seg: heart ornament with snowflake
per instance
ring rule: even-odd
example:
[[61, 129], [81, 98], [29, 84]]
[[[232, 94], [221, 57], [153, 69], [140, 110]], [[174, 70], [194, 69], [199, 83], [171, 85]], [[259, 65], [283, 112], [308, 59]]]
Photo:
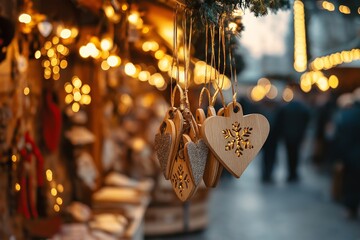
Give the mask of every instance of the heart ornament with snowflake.
[[244, 171], [260, 150], [268, 136], [270, 128], [268, 120], [262, 114], [255, 114], [243, 115], [242, 106], [238, 103], [229, 103], [226, 109], [225, 116], [213, 116], [206, 119], [202, 126], [202, 135], [206, 143], [211, 151], [228, 171], [238, 179]]

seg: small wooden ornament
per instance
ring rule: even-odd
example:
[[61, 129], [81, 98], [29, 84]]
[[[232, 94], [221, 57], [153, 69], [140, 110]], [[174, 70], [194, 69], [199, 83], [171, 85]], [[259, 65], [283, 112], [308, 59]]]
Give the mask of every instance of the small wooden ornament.
[[196, 186], [200, 183], [202, 178], [204, 174], [206, 164], [208, 155], [208, 148], [205, 143], [202, 139], [201, 139], [196, 142], [191, 141], [185, 143], [185, 150], [184, 148], [186, 162], [187, 161], [188, 161], [190, 165], [190, 170], [191, 174]]
[[52, 31], [53, 29], [53, 27], [51, 23], [47, 21], [41, 21], [43, 22], [39, 22], [37, 26], [39, 31], [43, 37], [48, 37]]
[[185, 156], [186, 160], [190, 163], [190, 167], [191, 175], [196, 185], [199, 184], [204, 174], [206, 164], [209, 151], [205, 143], [201, 138], [199, 129], [198, 125], [189, 109], [186, 109], [183, 111], [184, 119], [186, 119], [186, 124], [188, 124], [189, 130], [188, 134], [192, 142], [186, 142], [184, 138], [185, 150]]
[[177, 196], [180, 200], [184, 202], [188, 200], [193, 196], [195, 192], [197, 187], [194, 181], [191, 176], [190, 163], [186, 160], [185, 156], [184, 147], [184, 142], [192, 142], [188, 135], [184, 134], [180, 144], [180, 148], [176, 156], [173, 166], [171, 174], [171, 183], [174, 191]]
[[161, 125], [159, 131], [160, 132], [155, 135], [155, 149], [160, 166], [162, 172], [163, 172], [165, 179], [169, 179], [169, 177], [171, 169], [171, 153], [175, 151], [175, 137], [176, 139], [175, 130], [175, 126], [173, 122], [168, 120], [165, 120]]
[[266, 139], [270, 130], [269, 123], [263, 115], [259, 114], [255, 114], [243, 115], [242, 106], [238, 103], [230, 103], [225, 110], [225, 117], [215, 116], [206, 119], [202, 127], [202, 134], [206, 143], [212, 152], [227, 170], [236, 177], [239, 178], [249, 164], [260, 150]]
[[[223, 167], [219, 160], [217, 159], [215, 155], [211, 153], [211, 151], [210, 152], [207, 161], [204, 173], [203, 179], [206, 186], [207, 187], [216, 187], [220, 179], [223, 169]], [[208, 110], [207, 116], [209, 117], [216, 116], [216, 112], [214, 108], [210, 106]], [[224, 113], [224, 109], [222, 107], [222, 111], [221, 109], [218, 114], [222, 115]]]

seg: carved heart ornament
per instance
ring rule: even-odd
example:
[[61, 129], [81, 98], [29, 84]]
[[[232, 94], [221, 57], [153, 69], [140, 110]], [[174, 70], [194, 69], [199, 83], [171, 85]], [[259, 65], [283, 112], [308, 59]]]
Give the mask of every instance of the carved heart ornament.
[[237, 104], [230, 103], [227, 107], [224, 117], [220, 116], [215, 116], [207, 118], [203, 124], [202, 129], [202, 135], [207, 145], [216, 157], [230, 173], [239, 178], [250, 163], [261, 149], [269, 133], [270, 128], [268, 120], [262, 114], [254, 114], [244, 115], [240, 104], [236, 103]]

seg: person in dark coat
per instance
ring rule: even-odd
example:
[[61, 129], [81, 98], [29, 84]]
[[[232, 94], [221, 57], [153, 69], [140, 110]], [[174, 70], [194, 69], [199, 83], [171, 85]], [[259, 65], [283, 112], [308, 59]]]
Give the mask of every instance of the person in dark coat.
[[350, 218], [356, 218], [358, 214], [358, 209], [360, 202], [360, 97], [358, 96], [354, 103], [350, 106], [340, 109], [335, 119], [336, 128], [335, 135], [335, 143], [337, 154], [337, 158], [340, 159], [344, 166], [343, 177], [343, 198], [345, 206], [347, 209]]
[[261, 109], [261, 113], [268, 119], [270, 126], [270, 131], [267, 139], [262, 149], [263, 154], [262, 177], [262, 182], [266, 183], [270, 183], [273, 181], [272, 177], [274, 165], [275, 165], [277, 148], [278, 144], [279, 131], [278, 116], [278, 103], [272, 100], [264, 100]]
[[301, 97], [300, 92], [295, 92], [295, 98], [291, 101], [280, 108], [279, 115], [279, 123], [281, 134], [285, 144], [287, 156], [288, 168], [288, 173], [287, 182], [296, 182], [299, 178], [297, 169], [299, 161], [300, 149], [302, 143], [305, 136], [306, 131], [310, 118], [310, 111], [306, 104], [302, 101]]

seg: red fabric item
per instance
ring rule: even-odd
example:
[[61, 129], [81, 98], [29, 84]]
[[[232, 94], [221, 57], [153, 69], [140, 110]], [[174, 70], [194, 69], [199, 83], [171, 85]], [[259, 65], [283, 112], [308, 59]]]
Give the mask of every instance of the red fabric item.
[[37, 165], [37, 182], [38, 186], [43, 186], [44, 184], [44, 179], [43, 175], [44, 169], [44, 160], [42, 155], [39, 149], [36, 145], [34, 141], [30, 136], [28, 132], [26, 132], [25, 135], [25, 142], [30, 144], [32, 149], [31, 148], [31, 153], [34, 154], [35, 157], [37, 161], [36, 167]]
[[51, 92], [47, 92], [46, 95], [46, 102], [43, 115], [43, 135], [47, 149], [52, 152], [53, 152], [58, 148], [60, 140], [62, 123], [61, 111], [58, 106], [54, 103]]

